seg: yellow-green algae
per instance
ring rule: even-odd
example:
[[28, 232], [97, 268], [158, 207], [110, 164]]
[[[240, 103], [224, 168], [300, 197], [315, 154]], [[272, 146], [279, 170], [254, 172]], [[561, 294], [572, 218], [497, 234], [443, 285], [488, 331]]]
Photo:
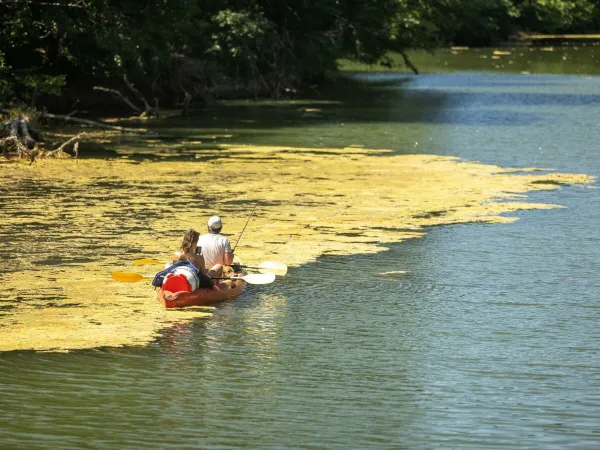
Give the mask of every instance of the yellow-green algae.
[[[302, 148], [223, 145], [216, 148], [193, 147], [186, 150], [197, 158], [184, 161], [136, 161], [127, 157], [127, 150], [119, 150], [121, 157], [110, 160], [45, 160], [29, 165], [0, 162], [0, 186], [6, 192], [23, 182], [39, 186], [39, 193], [18, 198], [18, 206], [6, 201], [9, 210], [0, 215], [0, 226], [25, 227], [33, 218], [50, 226], [50, 238], [39, 232], [25, 237], [26, 245], [7, 243], [16, 256], [3, 264], [1, 305], [8, 306], [0, 323], [0, 350], [30, 349], [59, 351], [105, 346], [144, 345], [155, 339], [161, 329], [175, 322], [206, 315], [206, 309], [167, 311], [160, 306], [149, 283], [125, 284], [111, 280], [111, 271], [140, 271], [151, 274], [158, 266], [136, 267], [130, 261], [140, 258], [165, 259], [176, 248], [183, 231], [191, 226], [203, 232], [207, 217], [218, 212], [225, 220], [224, 232], [235, 242], [255, 203], [259, 203], [236, 252], [249, 265], [268, 259], [295, 265], [311, 262], [323, 254], [344, 255], [385, 251], [386, 245], [422, 235], [426, 226], [470, 222], [507, 223], [518, 219], [502, 215], [518, 210], [555, 208], [559, 205], [526, 202], [525, 192], [556, 188], [563, 184], [590, 184], [594, 177], [582, 174], [548, 173], [532, 168], [515, 170], [434, 155], [394, 155], [391, 151], [367, 149], [352, 145], [345, 148]], [[61, 187], [56, 192], [46, 187]]]

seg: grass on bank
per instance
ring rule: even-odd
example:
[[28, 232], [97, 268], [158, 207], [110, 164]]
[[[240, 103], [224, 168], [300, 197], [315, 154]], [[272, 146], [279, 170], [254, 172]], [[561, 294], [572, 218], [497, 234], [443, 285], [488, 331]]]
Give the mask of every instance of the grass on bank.
[[[415, 50], [407, 52], [410, 59], [421, 73], [426, 73], [464, 71], [475, 71], [516, 73], [600, 75], [600, 43], [583, 43], [578, 45], [560, 46], [525, 46], [476, 48], [462, 47], [455, 47], [439, 49], [432, 52], [421, 50]], [[388, 58], [393, 63], [389, 66], [379, 65], [370, 65], [344, 59], [339, 61], [339, 68], [345, 72], [400, 72], [411, 73], [410, 69], [405, 65], [402, 56], [397, 53], [389, 53]]]

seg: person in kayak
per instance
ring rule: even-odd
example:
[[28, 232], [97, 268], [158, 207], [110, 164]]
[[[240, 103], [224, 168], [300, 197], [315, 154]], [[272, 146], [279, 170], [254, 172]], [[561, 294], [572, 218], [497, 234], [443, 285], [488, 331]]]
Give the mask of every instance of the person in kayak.
[[198, 239], [200, 235], [196, 230], [190, 228], [183, 236], [180, 247], [173, 255], [173, 260], [172, 264], [167, 264], [164, 270], [156, 275], [152, 284], [156, 286], [172, 292], [192, 292], [201, 288], [213, 288], [214, 285], [211, 277], [216, 276], [214, 271], [206, 271], [206, 265], [202, 256], [199, 251], [198, 243]]
[[173, 255], [172, 260], [172, 264], [181, 261], [186, 261], [190, 262], [199, 269], [201, 273], [206, 274], [206, 265], [204, 257], [201, 253], [201, 249], [198, 245], [198, 240], [201, 234], [193, 229], [189, 229], [185, 233], [179, 249]]
[[233, 264], [234, 257], [230, 242], [228, 238], [220, 234], [223, 226], [220, 216], [211, 216], [208, 221], [208, 233], [201, 235], [198, 240], [197, 246], [201, 249], [201, 253], [204, 259], [207, 268], [210, 268], [210, 271], [220, 276], [223, 272], [223, 266], [229, 266]]

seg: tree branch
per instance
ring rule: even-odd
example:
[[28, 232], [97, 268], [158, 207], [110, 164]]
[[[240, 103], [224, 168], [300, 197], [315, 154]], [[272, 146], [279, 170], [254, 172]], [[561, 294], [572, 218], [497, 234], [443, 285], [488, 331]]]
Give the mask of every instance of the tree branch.
[[76, 141], [74, 148], [74, 152], [77, 158], [78, 154], [78, 148], [79, 140], [87, 136], [87, 133], [83, 132], [77, 135], [72, 137], [68, 140], [62, 144], [56, 149], [48, 152], [43, 155], [44, 158], [53, 157], [65, 150], [63, 149], [73, 142]]
[[152, 113], [152, 108], [147, 101], [140, 91], [136, 89], [134, 85], [129, 81], [127, 76], [126, 73], [123, 77], [123, 79], [128, 88], [133, 92], [144, 105], [146, 114], [149, 115]]
[[146, 129], [136, 128], [131, 128], [118, 126], [107, 124], [103, 122], [96, 121], [63, 115], [54, 114], [48, 113], [44, 113], [41, 117], [46, 117], [51, 119], [60, 120], [88, 125], [93, 127], [110, 130], [114, 130], [124, 132], [138, 133], [145, 134], [150, 134], [155, 135], [155, 133]]
[[413, 64], [408, 57], [406, 53], [402, 50], [399, 51], [399, 52], [402, 56], [406, 65], [412, 70], [414, 74], [419, 74], [419, 72], [417, 68]]
[[142, 110], [131, 102], [128, 98], [124, 96], [121, 92], [115, 89], [111, 89], [99, 86], [94, 86], [93, 89], [96, 90], [110, 93], [118, 97], [119, 97], [129, 106], [136, 112], [141, 114]]

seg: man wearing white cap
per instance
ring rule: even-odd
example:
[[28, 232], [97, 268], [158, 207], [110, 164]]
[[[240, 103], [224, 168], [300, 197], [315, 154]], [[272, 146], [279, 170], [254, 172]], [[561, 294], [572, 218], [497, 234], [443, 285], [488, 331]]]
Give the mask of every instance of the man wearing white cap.
[[222, 266], [233, 264], [233, 253], [229, 239], [220, 234], [222, 227], [222, 219], [218, 216], [211, 216], [208, 221], [208, 233], [200, 236], [198, 240], [197, 248], [197, 252], [203, 255], [207, 269], [211, 269], [216, 272], [222, 272]]

